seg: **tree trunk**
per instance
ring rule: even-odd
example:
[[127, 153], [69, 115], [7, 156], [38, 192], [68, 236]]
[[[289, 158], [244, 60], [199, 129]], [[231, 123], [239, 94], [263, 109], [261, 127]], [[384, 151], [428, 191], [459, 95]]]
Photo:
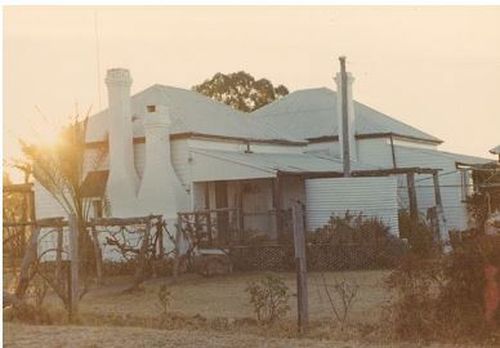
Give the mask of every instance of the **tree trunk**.
[[92, 228], [92, 236], [94, 244], [94, 248], [96, 265], [96, 271], [97, 285], [100, 286], [102, 282], [102, 252], [100, 247], [98, 238], [98, 234], [94, 226]]

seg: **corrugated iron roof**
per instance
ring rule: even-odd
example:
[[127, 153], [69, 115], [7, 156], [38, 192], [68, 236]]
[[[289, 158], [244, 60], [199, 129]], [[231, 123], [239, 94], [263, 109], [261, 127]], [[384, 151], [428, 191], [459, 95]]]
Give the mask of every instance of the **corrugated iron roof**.
[[466, 155], [443, 151], [431, 149], [416, 148], [401, 146], [395, 146], [398, 164], [401, 162], [405, 162], [405, 157], [406, 157], [412, 160], [419, 159], [424, 163], [428, 163], [429, 167], [439, 168], [439, 165], [443, 163], [442, 160], [445, 159], [451, 160], [463, 164], [483, 164], [491, 162], [491, 159], [474, 156]]
[[[131, 97], [134, 137], [144, 137], [142, 118], [148, 105], [163, 105], [168, 107], [172, 120], [171, 134], [192, 133], [259, 140], [283, 140], [297, 142], [321, 137], [338, 135], [336, 92], [326, 88], [307, 89], [294, 92], [249, 114], [236, 110], [229, 106], [211, 99], [195, 91], [156, 84]], [[361, 103], [354, 101], [356, 134], [361, 135], [389, 133], [435, 142], [441, 142], [441, 140], [371, 108]], [[86, 142], [105, 141], [108, 130], [107, 108], [89, 119]]]
[[[316, 88], [296, 91], [283, 98], [261, 108], [252, 113], [252, 117], [261, 120], [271, 127], [278, 129], [294, 138], [303, 139], [312, 139], [338, 135], [339, 131], [337, 112], [337, 99], [336, 92], [327, 88]], [[390, 133], [435, 142], [442, 142], [441, 140], [358, 102], [354, 100], [355, 123], [355, 134], [360, 135]]]
[[[131, 97], [131, 109], [133, 121], [133, 129], [134, 137], [144, 137], [144, 130], [142, 124], [143, 117], [146, 112], [146, 105], [162, 105], [168, 108], [172, 122], [171, 129], [171, 134], [194, 133], [227, 137], [235, 137], [248, 139], [269, 140], [282, 140], [300, 142], [300, 139], [295, 139], [251, 117], [246, 113], [238, 111], [229, 106], [211, 99], [195, 91], [160, 85], [154, 85]], [[86, 142], [93, 142], [105, 140], [108, 132], [108, 108], [89, 118]]]
[[[191, 151], [202, 155], [256, 168], [269, 172], [302, 173], [325, 173], [329, 172], [342, 173], [343, 170], [342, 161], [331, 157], [324, 157], [317, 155], [306, 153], [253, 153], [237, 152], [206, 149], [192, 148]], [[352, 170], [360, 170], [379, 169], [378, 167], [354, 161], [351, 165]]]

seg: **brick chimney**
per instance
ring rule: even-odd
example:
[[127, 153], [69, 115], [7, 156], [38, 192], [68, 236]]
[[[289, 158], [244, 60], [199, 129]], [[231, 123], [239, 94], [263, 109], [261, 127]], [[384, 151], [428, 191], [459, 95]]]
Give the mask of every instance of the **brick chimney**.
[[170, 132], [169, 131], [171, 122], [166, 107], [159, 105], [151, 105], [147, 107], [147, 113], [144, 117], [143, 122], [145, 133], [145, 165], [138, 196], [140, 204], [140, 210], [145, 214], [162, 214], [168, 219], [176, 219], [178, 207], [175, 189], [178, 179], [171, 162]]
[[138, 177], [134, 163], [133, 139], [130, 97], [130, 89], [132, 82], [129, 71], [125, 69], [118, 68], [114, 69], [109, 69], [105, 80], [108, 90], [108, 97], [109, 105], [108, 110], [109, 128], [109, 175], [107, 185], [107, 195], [110, 202], [111, 210], [111, 216], [116, 217], [129, 217], [137, 215], [136, 211], [137, 207], [137, 201], [136, 197], [138, 182]]
[[[171, 122], [167, 107], [160, 105], [148, 105], [143, 121], [145, 133], [145, 165], [138, 196], [139, 205], [141, 214], [145, 215], [154, 214], [161, 214], [165, 219], [170, 232], [175, 233], [175, 226], [177, 223], [177, 213], [188, 209], [189, 196], [180, 181], [173, 167], [171, 159], [170, 126]], [[182, 239], [177, 241], [181, 253], [185, 252], [187, 245], [185, 240]], [[164, 247], [168, 249], [173, 247], [170, 240], [164, 239]]]

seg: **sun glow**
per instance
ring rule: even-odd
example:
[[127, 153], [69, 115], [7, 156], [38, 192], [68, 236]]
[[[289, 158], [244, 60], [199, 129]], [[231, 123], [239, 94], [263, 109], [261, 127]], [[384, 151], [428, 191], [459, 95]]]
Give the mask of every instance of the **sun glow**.
[[48, 149], [56, 147], [60, 144], [60, 135], [62, 128], [57, 128], [45, 127], [42, 129], [36, 130], [36, 134], [33, 139], [33, 144]]

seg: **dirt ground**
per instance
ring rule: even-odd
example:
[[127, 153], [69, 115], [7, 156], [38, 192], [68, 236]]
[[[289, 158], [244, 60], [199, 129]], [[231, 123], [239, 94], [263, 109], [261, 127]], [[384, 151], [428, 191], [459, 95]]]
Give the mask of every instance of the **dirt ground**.
[[[334, 324], [333, 315], [324, 287], [324, 283], [331, 285], [337, 280], [345, 279], [359, 286], [359, 291], [350, 316], [350, 322], [365, 325], [379, 321], [382, 309], [389, 300], [389, 294], [384, 287], [384, 280], [388, 273], [383, 271], [309, 273], [309, 292], [310, 322], [323, 324], [322, 329], [306, 338], [293, 338], [296, 334], [278, 334], [272, 331], [263, 333], [260, 329], [241, 327], [234, 329], [213, 329], [210, 325], [172, 328], [167, 330], [159, 330], [148, 324], [157, 321], [161, 313], [158, 294], [161, 285], [166, 283], [172, 295], [171, 313], [182, 316], [201, 317], [209, 321], [221, 319], [232, 321], [255, 317], [245, 289], [249, 283], [262, 277], [265, 273], [239, 273], [208, 278], [190, 274], [181, 276], [174, 285], [171, 278], [158, 278], [147, 281], [142, 292], [123, 293], [130, 283], [130, 279], [126, 277], [107, 278], [103, 286], [93, 289], [84, 296], [79, 305], [79, 310], [82, 320], [78, 326], [56, 324], [48, 326], [32, 325], [10, 322], [4, 323], [4, 346], [9, 347], [146, 347], [167, 346], [192, 347], [233, 347], [237, 345], [241, 347], [324, 347], [339, 346], [346, 347], [363, 346], [351, 336], [332, 340], [328, 325]], [[297, 296], [292, 296], [289, 303], [291, 310], [284, 320], [287, 330], [295, 331]], [[50, 294], [45, 301], [45, 306], [64, 315], [60, 299]], [[295, 294], [295, 273], [279, 273], [291, 290]], [[102, 324], [102, 316], [125, 319], [125, 324], [110, 323]], [[140, 318], [139, 321], [127, 321], [129, 317]]]

